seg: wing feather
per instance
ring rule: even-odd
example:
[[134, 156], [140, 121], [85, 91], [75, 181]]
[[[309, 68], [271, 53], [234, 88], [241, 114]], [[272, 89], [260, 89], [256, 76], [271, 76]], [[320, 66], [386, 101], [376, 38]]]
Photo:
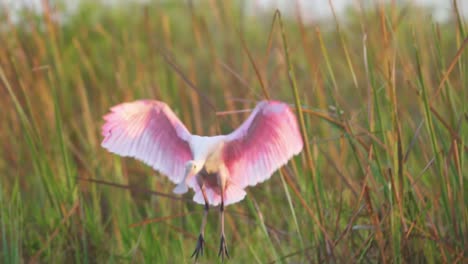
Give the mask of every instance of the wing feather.
[[288, 162], [293, 156], [298, 154], [302, 151], [303, 143], [299, 128], [295, 116], [287, 104], [276, 101], [262, 101], [257, 106], [245, 122], [236, 130], [227, 136], [223, 157], [229, 172], [230, 180], [240, 187], [253, 186], [268, 179], [275, 171]]
[[184, 166], [186, 162], [192, 159], [192, 152], [189, 143], [191, 135], [183, 124], [166, 104], [158, 101], [150, 100], [139, 100], [133, 102], [120, 104], [111, 108], [111, 112], [104, 116], [105, 123], [102, 127], [102, 134], [104, 138], [101, 145], [111, 152], [126, 157], [133, 157], [141, 161], [168, 176], [171, 181], [178, 183], [184, 178]]

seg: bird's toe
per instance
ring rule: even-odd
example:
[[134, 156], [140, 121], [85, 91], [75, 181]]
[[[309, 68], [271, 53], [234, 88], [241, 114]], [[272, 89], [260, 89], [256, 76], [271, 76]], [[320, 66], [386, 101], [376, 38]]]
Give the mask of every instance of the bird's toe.
[[200, 234], [197, 241], [197, 245], [194, 251], [191, 256], [191, 257], [195, 257], [195, 260], [197, 260], [199, 256], [201, 256], [203, 255], [204, 245], [204, 238], [202, 234]]
[[228, 258], [229, 258], [228, 250], [227, 247], [224, 235], [222, 235], [221, 238], [219, 252], [217, 256], [222, 258], [222, 261], [224, 261], [225, 257]]

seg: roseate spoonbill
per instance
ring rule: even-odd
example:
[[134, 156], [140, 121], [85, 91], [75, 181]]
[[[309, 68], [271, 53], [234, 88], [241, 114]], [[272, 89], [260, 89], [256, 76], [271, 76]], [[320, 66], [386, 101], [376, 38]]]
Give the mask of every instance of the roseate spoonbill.
[[276, 101], [265, 101], [259, 102], [247, 120], [238, 128], [228, 135], [204, 136], [192, 135], [165, 103], [153, 100], [140, 100], [132, 102], [120, 104], [111, 108], [111, 112], [104, 116], [105, 122], [102, 128], [103, 139], [102, 146], [111, 152], [124, 156], [134, 157], [166, 175], [173, 182], [177, 184], [173, 191], [177, 194], [182, 194], [188, 191], [188, 186], [196, 192], [192, 200], [205, 206], [200, 232], [195, 250], [191, 256], [197, 258], [203, 254], [204, 242], [204, 232], [209, 205], [220, 205], [221, 237], [218, 256], [229, 257], [224, 234], [224, 207], [242, 200], [246, 196], [245, 188], [265, 181], [279, 168], [288, 162], [291, 157], [300, 153], [304, 145], [295, 116], [287, 104]]

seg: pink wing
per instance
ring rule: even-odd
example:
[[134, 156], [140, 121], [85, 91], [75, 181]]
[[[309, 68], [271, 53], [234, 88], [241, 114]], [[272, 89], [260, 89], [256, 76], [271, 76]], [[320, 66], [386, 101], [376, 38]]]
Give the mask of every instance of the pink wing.
[[186, 162], [192, 159], [192, 153], [189, 144], [191, 134], [165, 103], [152, 100], [140, 100], [133, 102], [120, 104], [111, 108], [111, 112], [104, 116], [105, 122], [102, 128], [102, 134], [104, 138], [102, 146], [111, 152], [124, 156], [134, 157], [164, 174], [168, 176], [170, 180], [176, 183], [182, 181], [184, 174], [184, 167]]
[[229, 181], [242, 188], [255, 185], [266, 180], [278, 169], [285, 164], [292, 157], [300, 153], [303, 147], [303, 143], [295, 115], [286, 104], [276, 101], [262, 101], [256, 107], [247, 120], [236, 130], [227, 136], [227, 140], [224, 153], [224, 159], [230, 175]]

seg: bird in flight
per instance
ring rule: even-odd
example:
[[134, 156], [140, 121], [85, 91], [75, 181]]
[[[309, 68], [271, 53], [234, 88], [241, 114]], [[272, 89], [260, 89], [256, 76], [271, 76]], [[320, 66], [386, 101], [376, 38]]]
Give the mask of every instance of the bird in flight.
[[209, 206], [219, 206], [221, 222], [221, 237], [218, 256], [229, 257], [224, 232], [224, 210], [226, 206], [243, 200], [246, 194], [244, 189], [249, 186], [253, 186], [266, 180], [290, 159], [302, 151], [303, 143], [295, 115], [287, 104], [277, 101], [261, 101], [242, 125], [230, 134], [214, 136], [200, 136], [191, 134], [166, 103], [154, 100], [139, 100], [132, 102], [119, 104], [111, 108], [111, 112], [104, 116], [105, 123], [102, 127], [102, 146], [111, 152], [124, 157], [134, 157], [167, 176], [176, 186], [172, 192], [179, 194], [186, 193], [190, 187], [195, 193], [193, 199], [196, 203], [204, 204], [204, 212], [197, 244], [192, 256], [196, 259], [203, 254], [204, 244], [204, 232]]

